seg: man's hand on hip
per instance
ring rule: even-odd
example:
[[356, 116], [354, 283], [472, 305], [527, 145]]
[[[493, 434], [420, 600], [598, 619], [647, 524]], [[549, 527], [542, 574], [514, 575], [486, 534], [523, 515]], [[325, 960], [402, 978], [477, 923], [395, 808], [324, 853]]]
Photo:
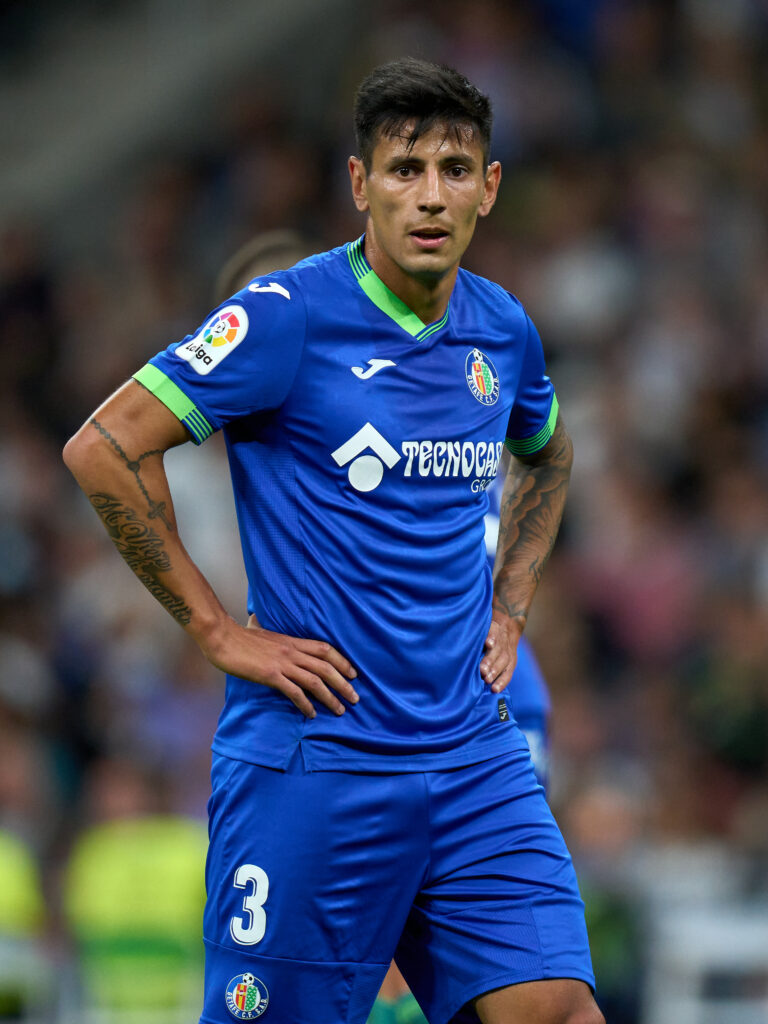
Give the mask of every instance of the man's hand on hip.
[[523, 628], [521, 621], [511, 617], [498, 610], [494, 610], [490, 627], [484, 643], [485, 655], [480, 664], [481, 675], [494, 693], [499, 693], [510, 683], [517, 661], [517, 647]]
[[284, 635], [261, 628], [253, 615], [246, 628], [231, 620], [221, 629], [217, 630], [215, 639], [199, 642], [204, 654], [213, 665], [229, 674], [268, 686], [281, 692], [308, 718], [315, 718], [316, 712], [310, 696], [339, 716], [345, 712], [345, 706], [336, 694], [351, 704], [358, 703], [358, 695], [349, 680], [356, 678], [357, 672], [347, 659], [329, 643]]

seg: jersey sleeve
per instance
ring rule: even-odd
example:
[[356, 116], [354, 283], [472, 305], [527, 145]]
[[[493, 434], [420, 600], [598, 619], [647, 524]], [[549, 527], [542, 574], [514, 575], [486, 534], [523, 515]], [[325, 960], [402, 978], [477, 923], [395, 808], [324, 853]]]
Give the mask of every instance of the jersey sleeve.
[[304, 301], [296, 284], [280, 275], [271, 275], [267, 278], [257, 279], [211, 313], [197, 331], [155, 356], [132, 376], [171, 410], [187, 428], [194, 442], [198, 444], [229, 422], [258, 411], [279, 407], [288, 396], [300, 362], [306, 330], [306, 311]]
[[523, 456], [535, 454], [549, 442], [554, 431], [558, 413], [558, 403], [551, 380], [546, 374], [542, 344], [538, 332], [526, 313], [527, 337], [516, 396], [507, 426], [505, 445], [515, 455]]

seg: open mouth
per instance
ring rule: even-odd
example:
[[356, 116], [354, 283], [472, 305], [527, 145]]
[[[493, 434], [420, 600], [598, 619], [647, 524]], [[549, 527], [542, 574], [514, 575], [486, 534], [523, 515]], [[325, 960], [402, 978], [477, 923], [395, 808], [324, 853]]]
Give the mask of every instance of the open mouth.
[[422, 239], [430, 239], [447, 237], [448, 232], [442, 229], [425, 227], [413, 230], [410, 234], [414, 237]]
[[440, 228], [432, 227], [425, 227], [411, 231], [410, 235], [419, 246], [423, 248], [437, 248], [449, 237], [448, 232]]

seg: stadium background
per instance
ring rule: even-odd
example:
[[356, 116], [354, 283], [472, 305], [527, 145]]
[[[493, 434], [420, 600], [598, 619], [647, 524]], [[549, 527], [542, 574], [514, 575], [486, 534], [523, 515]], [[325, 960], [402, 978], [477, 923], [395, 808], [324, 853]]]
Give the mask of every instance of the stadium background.
[[[611, 1024], [756, 1024], [768, 1020], [768, 7], [766, 0], [585, 0], [365, 2], [344, 0], [139, 0], [108, 3], [4, 0], [0, 10], [0, 765], [0, 1014], [50, 1021], [87, 1020], [82, 1003], [122, 1009], [113, 1019], [151, 1020], [125, 1011], [139, 989], [198, 995], [196, 977], [181, 979], [184, 937], [163, 934], [163, 919], [197, 941], [196, 910], [183, 911], [186, 864], [198, 865], [211, 739], [222, 684], [174, 624], [129, 577], [60, 461], [61, 445], [99, 401], [151, 355], [204, 318], [222, 261], [255, 232], [295, 226], [332, 247], [362, 230], [348, 195], [344, 160], [353, 149], [349, 113], [355, 83], [375, 63], [407, 52], [452, 63], [492, 94], [497, 115], [493, 155], [505, 165], [501, 196], [493, 216], [480, 226], [466, 265], [506, 285], [523, 300], [540, 329], [577, 457], [564, 529], [536, 604], [529, 631], [553, 693], [552, 802], [576, 860], [588, 908], [601, 999]], [[242, 613], [244, 594], [221, 446], [214, 440], [199, 451], [176, 451], [167, 459], [183, 537], [233, 614]], [[148, 881], [164, 863], [171, 876], [164, 905]]]

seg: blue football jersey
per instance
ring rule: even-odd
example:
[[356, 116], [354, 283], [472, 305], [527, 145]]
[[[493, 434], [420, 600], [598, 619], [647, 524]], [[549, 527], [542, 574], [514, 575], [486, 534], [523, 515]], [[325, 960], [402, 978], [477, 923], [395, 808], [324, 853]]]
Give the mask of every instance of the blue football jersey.
[[221, 427], [225, 432], [249, 590], [249, 609], [266, 629], [331, 642], [356, 666], [359, 703], [338, 717], [318, 704], [316, 717], [309, 721], [278, 691], [230, 676], [213, 750], [226, 756], [278, 768], [285, 767], [299, 746], [309, 769], [424, 770], [462, 765], [526, 747], [505, 699], [484, 683], [478, 670], [491, 617], [492, 579], [485, 554], [484, 515], [505, 440], [518, 455], [537, 451], [551, 439], [558, 405], [545, 368], [540, 338], [520, 303], [497, 285], [460, 269], [447, 312], [438, 322], [426, 326], [371, 270], [360, 240], [254, 281], [211, 314], [197, 332], [153, 358], [135, 377], [184, 422], [196, 443]]

